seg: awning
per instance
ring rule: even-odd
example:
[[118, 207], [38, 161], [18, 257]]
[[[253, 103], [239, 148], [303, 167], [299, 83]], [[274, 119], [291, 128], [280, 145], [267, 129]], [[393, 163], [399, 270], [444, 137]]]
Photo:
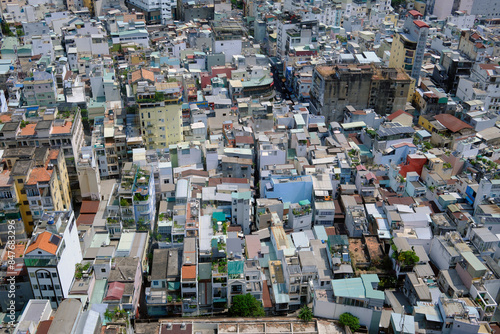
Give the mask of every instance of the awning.
[[244, 273], [244, 262], [242, 261], [232, 261], [228, 263], [228, 274], [231, 275], [239, 275]]
[[179, 290], [180, 288], [180, 282], [168, 282], [168, 290], [171, 291]]

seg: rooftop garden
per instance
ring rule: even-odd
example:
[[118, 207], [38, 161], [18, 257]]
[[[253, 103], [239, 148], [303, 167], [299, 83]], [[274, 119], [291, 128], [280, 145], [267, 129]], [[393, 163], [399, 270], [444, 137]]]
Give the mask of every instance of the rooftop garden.
[[[217, 219], [213, 217], [212, 220], [212, 224], [213, 232], [215, 235], [218, 231], [218, 221]], [[222, 222], [221, 232], [224, 234], [227, 234], [228, 222], [226, 221], [224, 222]]]
[[221, 274], [227, 273], [228, 268], [227, 265], [227, 259], [225, 258], [221, 259], [218, 259], [213, 262], [212, 263], [212, 271], [215, 271]]
[[132, 201], [128, 199], [124, 198], [121, 198], [120, 201], [120, 206], [124, 207], [128, 207], [132, 205]]
[[399, 251], [396, 246], [393, 244], [391, 246], [394, 252], [392, 256], [400, 265], [402, 267], [409, 268], [413, 268], [420, 260], [416, 253], [413, 249], [404, 251]]
[[143, 195], [139, 193], [135, 193], [134, 196], [134, 201], [147, 201], [149, 199], [149, 195]]
[[160, 221], [164, 221], [166, 220], [168, 221], [172, 221], [172, 217], [168, 217], [165, 213], [160, 213], [158, 217], [159, 222]]
[[149, 98], [137, 98], [137, 103], [148, 103], [163, 102], [165, 99], [164, 93], [162, 92], [155, 92], [154, 96], [152, 96]]
[[117, 224], [119, 223], [119, 219], [116, 217], [108, 217], [106, 218], [107, 224]]
[[310, 213], [311, 213], [311, 206], [309, 205], [305, 205], [307, 206], [303, 206], [296, 208], [295, 207], [292, 211], [294, 216], [301, 216], [306, 215]]
[[77, 263], [75, 266], [75, 272], [74, 276], [76, 279], [80, 279], [83, 277], [83, 273], [88, 271], [90, 268], [90, 263], [86, 263], [85, 265], [80, 264], [82, 263]]

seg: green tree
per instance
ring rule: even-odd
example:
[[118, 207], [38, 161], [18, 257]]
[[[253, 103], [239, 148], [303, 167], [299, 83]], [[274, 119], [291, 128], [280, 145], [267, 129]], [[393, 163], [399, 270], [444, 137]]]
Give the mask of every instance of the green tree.
[[114, 315], [113, 312], [108, 309], [107, 309], [104, 314], [105, 318], [109, 320], [112, 320]]
[[350, 331], [355, 331], [359, 329], [360, 328], [359, 319], [353, 315], [349, 313], [342, 313], [339, 318], [339, 322], [341, 326], [347, 326], [352, 330]]
[[416, 254], [414, 250], [406, 250], [408, 251], [403, 251], [398, 254], [397, 259], [399, 262], [405, 266], [413, 266], [419, 261], [419, 257]]
[[306, 305], [305, 305], [300, 309], [299, 313], [298, 318], [305, 322], [307, 322], [311, 321], [313, 317], [313, 313], [311, 309]]
[[5, 36], [14, 36], [14, 35], [10, 29], [10, 27], [8, 23], [4, 22], [2, 22], [1, 25], [2, 34]]
[[248, 293], [245, 295], [237, 295], [233, 297], [232, 305], [229, 310], [229, 315], [235, 317], [261, 317], [265, 315], [263, 307], [261, 302], [256, 299], [255, 297]]

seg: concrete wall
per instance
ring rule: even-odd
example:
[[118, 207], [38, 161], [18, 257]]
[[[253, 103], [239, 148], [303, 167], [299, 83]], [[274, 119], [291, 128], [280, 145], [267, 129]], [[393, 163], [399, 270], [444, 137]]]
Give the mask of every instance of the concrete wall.
[[360, 324], [364, 326], [370, 327], [371, 322], [373, 314], [373, 310], [366, 308], [342, 305], [325, 301], [319, 301], [315, 300], [313, 310], [314, 316], [323, 318], [332, 319], [338, 320], [341, 314], [346, 313], [350, 313], [355, 316], [359, 318]]

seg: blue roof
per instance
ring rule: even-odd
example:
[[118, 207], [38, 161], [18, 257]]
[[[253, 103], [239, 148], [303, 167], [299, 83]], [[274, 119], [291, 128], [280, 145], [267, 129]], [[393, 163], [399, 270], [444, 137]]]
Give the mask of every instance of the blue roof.
[[[271, 181], [272, 189], [265, 189], [265, 198], [277, 198], [282, 200], [282, 202], [297, 203], [303, 200], [311, 200], [312, 196], [312, 187], [313, 189], [312, 178], [308, 175], [291, 178], [290, 177], [276, 176], [271, 176]], [[288, 179], [288, 182], [280, 182], [280, 179]]]
[[278, 304], [284, 303], [288, 303], [290, 302], [290, 298], [288, 293], [286, 290], [286, 285], [283, 283], [277, 283], [279, 284], [274, 284], [272, 285], [273, 289], [273, 293], [275, 298], [275, 303]]
[[398, 313], [392, 313], [391, 316], [391, 321], [393, 328], [396, 333], [407, 334], [411, 334], [415, 333], [415, 326], [414, 317], [410, 315], [404, 315], [404, 317], [402, 320], [402, 315]]
[[385, 292], [376, 290], [372, 287], [378, 284], [379, 280], [378, 276], [375, 274], [366, 274], [360, 276], [362, 277], [337, 280], [332, 280], [332, 286], [335, 297], [336, 296], [359, 299], [374, 299], [385, 300]]
[[431, 134], [426, 130], [419, 130], [418, 132], [417, 130], [417, 135], [421, 137], [422, 138], [432, 137], [431, 136]]
[[321, 225], [318, 225], [313, 227], [313, 231], [316, 238], [320, 240], [327, 241], [328, 239], [328, 235], [327, 235], [325, 227]]
[[365, 275], [361, 275], [361, 280], [362, 279], [365, 290], [365, 294], [367, 298], [374, 299], [378, 299], [385, 300], [385, 293], [382, 291], [376, 290], [375, 291], [374, 286], [378, 286], [379, 280], [378, 275], [374, 274], [363, 274]]
[[359, 278], [353, 278], [336, 280], [332, 280], [332, 285], [333, 291], [335, 296], [351, 298], [364, 299], [365, 297], [365, 291], [362, 279], [358, 277]]

